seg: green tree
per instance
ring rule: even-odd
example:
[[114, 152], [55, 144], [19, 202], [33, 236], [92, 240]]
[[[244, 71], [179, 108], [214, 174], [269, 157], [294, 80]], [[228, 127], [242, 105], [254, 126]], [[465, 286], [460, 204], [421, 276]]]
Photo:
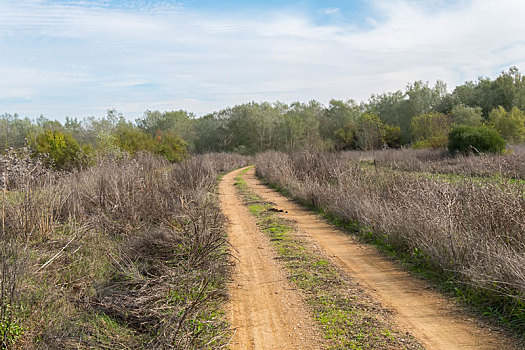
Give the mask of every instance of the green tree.
[[510, 143], [515, 144], [522, 143], [525, 139], [525, 114], [521, 110], [514, 106], [508, 113], [502, 106], [500, 106], [490, 112], [489, 117], [490, 124], [499, 132], [504, 139]]
[[416, 148], [439, 148], [446, 147], [448, 140], [448, 136], [451, 126], [450, 117], [444, 114], [435, 112], [422, 114], [414, 118], [411, 123], [413, 138], [416, 142], [412, 145]]
[[411, 125], [412, 119], [416, 116], [438, 110], [449, 109], [449, 104], [446, 86], [443, 82], [439, 81], [432, 87], [428, 82], [417, 81], [407, 86], [405, 92], [400, 91], [379, 95], [372, 95], [366, 107], [368, 113], [378, 115], [383, 122], [387, 124], [400, 127], [401, 133], [401, 140], [404, 145], [412, 140]]
[[0, 115], [0, 152], [9, 147], [19, 148], [25, 145], [31, 134], [36, 133], [37, 127], [27, 118], [21, 118], [16, 114], [12, 115], [8, 114]]
[[187, 157], [186, 143], [183, 139], [172, 133], [164, 133], [157, 138], [157, 143], [155, 153], [164, 156], [168, 161], [173, 162], [179, 162], [183, 160]]
[[195, 120], [194, 115], [183, 110], [179, 110], [177, 111], [162, 112], [158, 111], [146, 111], [143, 117], [136, 120], [136, 125], [143, 131], [154, 137], [159, 133], [167, 133], [171, 135], [174, 135], [185, 140], [190, 149], [193, 150], [196, 135], [195, 128]]
[[390, 148], [399, 148], [401, 145], [401, 131], [400, 127], [396, 126], [393, 126], [385, 124], [383, 127], [384, 128], [384, 132], [383, 140], [386, 145]]
[[458, 125], [481, 126], [483, 122], [482, 111], [482, 107], [472, 107], [462, 104], [454, 106], [451, 112], [452, 119], [454, 124]]
[[131, 123], [127, 122], [120, 122], [116, 127], [113, 135], [115, 136], [117, 144], [120, 148], [132, 155], [136, 154], [139, 151], [144, 151], [155, 152], [156, 146], [154, 138], [150, 135], [135, 127]]
[[341, 148], [341, 142], [346, 143], [344, 140], [349, 138], [344, 136], [345, 130], [348, 131], [348, 126], [353, 123], [355, 123], [361, 113], [361, 107], [356, 104], [353, 100], [344, 101], [338, 100], [331, 100], [327, 108], [325, 108], [319, 116], [319, 132], [324, 141], [327, 145], [329, 147]]
[[290, 108], [286, 112], [283, 117], [283, 121], [282, 130], [285, 143], [284, 148], [291, 150], [307, 149], [318, 150], [322, 148], [322, 140], [319, 131], [319, 122], [323, 109], [320, 103], [314, 100], [313, 100], [308, 103], [302, 103], [296, 102], [291, 104]]
[[333, 137], [334, 141], [334, 146], [336, 150], [343, 150], [356, 149], [357, 147], [356, 132], [357, 134], [357, 123], [354, 121], [349, 121], [342, 127], [336, 130]]
[[379, 148], [384, 145], [384, 126], [382, 122], [378, 116], [372, 114], [364, 113], [359, 117], [357, 122], [356, 139], [356, 143], [357, 147], [363, 150], [370, 150]]

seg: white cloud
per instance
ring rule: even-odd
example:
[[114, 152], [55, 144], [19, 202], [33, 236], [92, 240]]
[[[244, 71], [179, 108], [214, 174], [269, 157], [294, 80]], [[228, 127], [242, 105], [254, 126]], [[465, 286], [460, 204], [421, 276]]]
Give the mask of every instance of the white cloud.
[[332, 15], [340, 12], [340, 8], [326, 8], [325, 10], [324, 8], [324, 13], [330, 15]]
[[[313, 18], [289, 12], [261, 12], [256, 15], [236, 12], [218, 14], [192, 11], [177, 5], [146, 6], [144, 0], [135, 3], [141, 10], [110, 7], [108, 2], [50, 3], [43, 1], [0, 2], [0, 51], [10, 53], [0, 56], [0, 102], [5, 111], [36, 114], [45, 113], [53, 116], [103, 114], [107, 108], [115, 107], [136, 117], [146, 109], [186, 109], [200, 113], [251, 100], [307, 101], [314, 98], [326, 102], [332, 98], [368, 99], [369, 95], [403, 88], [409, 81], [444, 79], [450, 86], [484, 75], [493, 75], [511, 65], [525, 66], [525, 28], [520, 17], [525, 10], [525, 2], [484, 0], [463, 1], [451, 6], [442, 1], [418, 2], [410, 0], [376, 1], [366, 21], [372, 28], [358, 29], [355, 23], [316, 24]], [[323, 9], [335, 15], [339, 9]]]

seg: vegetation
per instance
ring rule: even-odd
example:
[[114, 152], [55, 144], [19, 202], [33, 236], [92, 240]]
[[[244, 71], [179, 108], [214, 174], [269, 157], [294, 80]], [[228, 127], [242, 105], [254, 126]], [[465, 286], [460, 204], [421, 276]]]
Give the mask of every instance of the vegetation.
[[460, 152], [464, 154], [477, 153], [475, 154], [484, 153], [502, 153], [505, 149], [505, 141], [495, 129], [484, 126], [478, 126], [458, 125], [450, 132], [448, 144], [448, 150], [452, 153]]
[[358, 151], [353, 159], [346, 154], [284, 153], [269, 152], [256, 156], [257, 174], [309, 206], [321, 208], [335, 217], [346, 222], [356, 222], [366, 229], [359, 231], [366, 237], [404, 255], [446, 283], [448, 288], [489, 314], [494, 315], [523, 335], [525, 331], [525, 278], [523, 272], [525, 241], [523, 234], [525, 212], [524, 183], [512, 181], [486, 181], [481, 183], [475, 178], [464, 177], [461, 181], [445, 181], [415, 174], [376, 168], [375, 172], [360, 162], [362, 155]]
[[258, 225], [269, 237], [279, 257], [284, 264], [288, 271], [288, 278], [295, 287], [303, 291], [307, 303], [313, 311], [315, 319], [320, 325], [328, 344], [328, 349], [365, 349], [369, 348], [422, 349], [413, 337], [400, 331], [391, 323], [388, 311], [372, 300], [366, 295], [358, 284], [340, 272], [338, 268], [325, 258], [319, 250], [298, 235], [293, 223], [278, 215], [272, 208], [272, 204], [265, 201], [250, 190], [241, 176], [237, 178], [235, 184], [242, 195], [251, 212], [256, 217]]
[[[215, 348], [226, 344], [228, 329], [220, 311], [230, 267], [223, 229], [224, 220], [215, 200], [217, 174], [248, 163], [248, 157], [212, 152], [233, 152], [257, 156], [257, 173], [303, 202], [322, 209], [342, 221], [358, 223], [364, 236], [422, 265], [447, 283], [454, 292], [523, 333], [525, 329], [525, 278], [524, 273], [525, 233], [525, 150], [516, 144], [525, 142], [525, 77], [514, 66], [494, 79], [482, 78], [456, 87], [449, 93], [444, 83], [413, 82], [403, 90], [372, 96], [367, 102], [332, 100], [325, 106], [317, 101], [286, 103], [250, 102], [198, 117], [188, 111], [148, 111], [132, 123], [112, 109], [103, 118], [67, 119], [62, 123], [42, 116], [34, 120], [7, 114], [0, 116], [0, 179], [1, 193], [0, 270], [0, 349], [13, 348]], [[295, 283], [312, 294], [312, 302], [320, 320], [341, 306], [341, 324], [358, 315], [342, 316], [349, 305], [341, 301], [341, 290], [347, 281], [331, 279], [336, 273], [315, 254], [295, 258], [304, 242], [294, 238], [292, 226], [267, 213], [264, 205], [252, 207], [266, 233], [280, 236], [276, 245], [301, 276]], [[334, 294], [326, 297], [326, 306], [315, 303], [334, 281]], [[323, 325], [337, 333], [341, 326], [330, 320]]]
[[[182, 161], [188, 154], [212, 152], [231, 152], [254, 154], [268, 150], [280, 150], [295, 151], [305, 149], [321, 151], [361, 149], [368, 150], [412, 146], [416, 148], [446, 148], [451, 127], [462, 125], [477, 127], [484, 124], [492, 126], [510, 145], [525, 141], [525, 78], [514, 66], [494, 79], [482, 78], [475, 82], [466, 82], [449, 92], [445, 84], [439, 81], [433, 86], [420, 80], [407, 85], [406, 89], [372, 96], [368, 101], [359, 104], [352, 100], [332, 100], [325, 106], [314, 100], [306, 103], [296, 102], [290, 104], [261, 102], [251, 102], [224, 109], [199, 117], [187, 111], [148, 111], [134, 122], [127, 121], [116, 110], [110, 110], [104, 118], [98, 119], [91, 117], [81, 121], [68, 117], [63, 124], [41, 117], [33, 121], [16, 115], [0, 115], [0, 148], [19, 148], [29, 144], [38, 153], [46, 151], [55, 154], [51, 157], [60, 169], [70, 169], [92, 162], [108, 149], [123, 151], [133, 155], [140, 151], [147, 151], [162, 155], [172, 162]], [[59, 145], [53, 145], [50, 132], [71, 145], [73, 155], [61, 154]], [[82, 155], [77, 157], [77, 143]], [[62, 164], [71, 158], [71, 164]]]
[[85, 170], [73, 173], [58, 173], [48, 170], [33, 172], [39, 161], [29, 157], [21, 159], [12, 151], [9, 156], [0, 157], [4, 178], [1, 196], [0, 299], [0, 348], [52, 349], [111, 349], [220, 348], [231, 336], [221, 310], [226, 294], [225, 283], [229, 277], [230, 265], [224, 230], [224, 218], [219, 209], [215, 195], [217, 174], [246, 164], [247, 159], [237, 155], [216, 154], [203, 156], [172, 165], [160, 157], [138, 152], [136, 157], [108, 158]]

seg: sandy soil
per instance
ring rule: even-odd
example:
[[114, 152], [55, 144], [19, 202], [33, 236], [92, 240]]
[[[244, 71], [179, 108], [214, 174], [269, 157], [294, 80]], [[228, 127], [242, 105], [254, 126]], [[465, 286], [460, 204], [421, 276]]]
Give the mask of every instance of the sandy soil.
[[230, 344], [232, 349], [298, 349], [322, 349], [322, 338], [316, 328], [309, 312], [303, 303], [300, 293], [292, 288], [288, 283], [285, 273], [277, 263], [268, 238], [257, 228], [255, 220], [243, 204], [234, 187], [234, 180], [240, 171], [235, 171], [224, 176], [219, 188], [221, 205], [230, 222], [228, 233], [236, 265], [233, 281], [230, 285], [229, 319], [235, 332]]
[[[393, 263], [385, 259], [372, 248], [359, 243], [322, 220], [316, 215], [303, 209], [291, 201], [265, 186], [256, 177], [253, 168], [244, 177], [250, 188], [263, 198], [274, 203], [277, 208], [288, 212], [282, 214], [287, 218], [297, 222], [299, 230], [314, 241], [334, 263], [365, 287], [379, 302], [393, 311], [396, 322], [405, 330], [414, 335], [418, 341], [428, 349], [520, 349], [513, 341], [489, 327], [461, 313], [454, 304], [431, 290], [429, 286], [401, 269]], [[259, 255], [261, 250], [247, 246], [246, 254]], [[230, 217], [236, 224], [242, 215], [239, 208], [239, 215]], [[235, 176], [236, 172], [228, 176], [228, 180], [223, 187], [230, 186], [231, 178]], [[232, 204], [225, 203], [229, 211], [233, 208]], [[233, 244], [239, 246], [240, 242], [238, 241]], [[253, 270], [262, 269], [254, 266]], [[243, 305], [236, 305], [241, 310]], [[257, 264], [257, 258], [252, 262]]]

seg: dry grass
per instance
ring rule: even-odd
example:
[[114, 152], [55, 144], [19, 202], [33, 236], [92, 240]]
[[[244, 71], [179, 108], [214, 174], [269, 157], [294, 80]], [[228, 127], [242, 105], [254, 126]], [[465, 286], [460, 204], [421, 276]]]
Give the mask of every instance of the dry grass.
[[462, 182], [448, 183], [401, 172], [376, 172], [365, 169], [356, 161], [350, 161], [347, 154], [317, 154], [303, 153], [289, 154], [268, 152], [258, 156], [256, 162], [258, 175], [305, 203], [320, 208], [345, 221], [359, 222], [364, 228], [362, 233], [402, 253], [459, 283], [463, 286], [462, 293], [471, 293], [467, 298], [491, 308], [506, 322], [523, 332], [525, 328], [525, 206], [525, 184], [508, 181], [495, 183], [475, 181], [466, 177]]
[[2, 193], [2, 227], [1, 276], [2, 316], [10, 325], [0, 348], [55, 349], [131, 349], [144, 348], [161, 349], [220, 348], [227, 342], [229, 330], [220, 310], [226, 296], [224, 284], [228, 277], [230, 265], [224, 233], [224, 218], [218, 206], [215, 194], [217, 176], [220, 171], [245, 165], [248, 159], [240, 156], [220, 154], [194, 158], [179, 164], [171, 165], [149, 154], [141, 154], [136, 157], [117, 160], [108, 159], [85, 171], [54, 176], [52, 181], [27, 182]]
[[433, 150], [417, 150], [409, 149], [391, 150], [367, 152], [346, 152], [344, 157], [350, 160], [355, 160], [359, 159], [368, 161], [375, 166], [404, 171], [451, 174], [482, 177], [488, 177], [499, 176], [505, 178], [525, 180], [525, 148], [522, 146], [514, 146], [504, 155], [498, 155], [484, 154], [477, 156], [473, 156], [457, 155], [453, 157], [448, 155], [447, 151]]

